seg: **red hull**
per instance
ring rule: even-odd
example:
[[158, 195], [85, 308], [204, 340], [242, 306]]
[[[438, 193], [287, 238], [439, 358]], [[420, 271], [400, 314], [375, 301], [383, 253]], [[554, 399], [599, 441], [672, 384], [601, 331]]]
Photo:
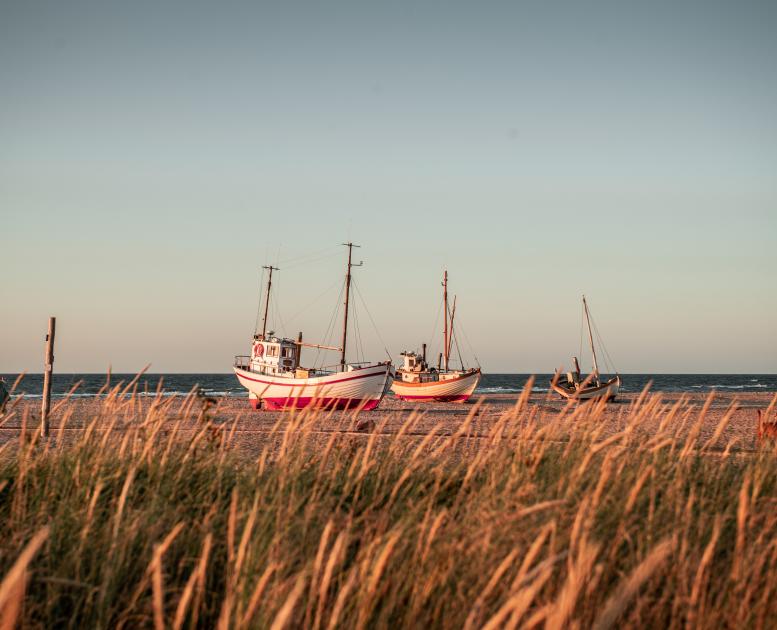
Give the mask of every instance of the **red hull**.
[[[329, 410], [360, 409], [364, 411], [369, 411], [375, 409], [381, 400], [374, 399], [366, 401], [347, 398], [322, 398], [301, 397], [297, 398], [263, 398], [264, 408], [268, 410], [279, 410], [302, 409], [309, 407], [313, 407], [319, 409]], [[255, 410], [260, 408], [258, 399], [251, 399], [250, 404]]]
[[470, 398], [470, 395], [433, 396], [413, 396], [399, 395], [396, 397], [406, 401], [420, 401], [453, 402], [464, 403]]

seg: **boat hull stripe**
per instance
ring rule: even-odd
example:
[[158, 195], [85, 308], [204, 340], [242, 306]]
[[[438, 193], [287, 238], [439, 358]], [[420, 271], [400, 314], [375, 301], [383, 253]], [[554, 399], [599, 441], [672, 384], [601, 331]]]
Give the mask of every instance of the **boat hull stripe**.
[[465, 402], [470, 398], [470, 394], [465, 394], [463, 395], [422, 396], [420, 395], [416, 396], [410, 395], [398, 395], [396, 396], [402, 400], [409, 401], [425, 401], [448, 402]]
[[336, 380], [307, 383], [295, 383], [291, 384], [275, 381], [267, 381], [246, 376], [246, 372], [241, 370], [240, 377], [246, 380], [267, 385], [290, 387], [294, 388], [327, 386], [354, 380], [373, 377], [383, 373], [378, 371], [373, 371], [368, 373]]

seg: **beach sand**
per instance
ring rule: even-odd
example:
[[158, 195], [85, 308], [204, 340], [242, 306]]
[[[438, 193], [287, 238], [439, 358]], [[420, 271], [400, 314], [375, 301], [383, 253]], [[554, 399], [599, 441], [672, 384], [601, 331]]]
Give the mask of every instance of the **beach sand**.
[[[420, 442], [432, 433], [437, 437], [448, 437], [465, 428], [460, 438], [469, 451], [491, 443], [495, 430], [500, 427], [503, 434], [509, 436], [511, 427], [532, 427], [522, 432], [523, 439], [531, 439], [532, 432], [555, 423], [554, 439], [563, 439], [575, 423], [595, 422], [601, 440], [629, 429], [649, 442], [662, 424], [680, 438], [696, 432], [695, 445], [713, 453], [754, 451], [757, 447], [757, 409], [766, 409], [775, 399], [775, 393], [717, 393], [713, 395], [657, 392], [645, 395], [625, 394], [602, 408], [591, 403], [569, 404], [554, 395], [533, 394], [515, 411], [521, 394], [504, 394], [475, 397], [467, 404], [442, 403], [411, 404], [387, 395], [378, 410], [360, 413], [338, 411], [321, 414], [306, 429], [324, 445], [334, 434], [345, 434], [360, 442], [375, 433], [378, 444], [399, 440]], [[278, 445], [289, 427], [295, 430], [300, 417], [299, 412], [253, 411], [245, 398], [225, 397], [208, 399], [192, 397], [174, 396], [164, 399], [166, 427], [160, 438], [173, 433], [181, 440], [189, 440], [207, 425], [211, 431], [228, 439], [235, 450], [248, 456], [256, 456], [270, 443]], [[97, 418], [96, 430], [106, 429], [117, 416], [116, 429], [144, 418], [153, 401], [148, 398], [115, 401], [107, 409], [103, 400], [93, 399], [54, 400], [50, 423], [54, 442], [68, 442], [78, 438], [92, 419]], [[40, 399], [18, 399], [5, 411], [0, 428], [0, 445], [17, 439], [23, 426], [30, 432], [40, 423]], [[635, 411], [637, 403], [646, 417]], [[360, 419], [367, 427], [356, 428]]]

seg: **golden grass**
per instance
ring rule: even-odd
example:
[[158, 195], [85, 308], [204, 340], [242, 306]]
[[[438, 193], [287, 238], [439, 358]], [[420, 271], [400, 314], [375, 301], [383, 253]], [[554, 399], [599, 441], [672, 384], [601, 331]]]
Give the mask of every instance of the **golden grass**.
[[[412, 432], [423, 416], [412, 413], [397, 436], [381, 436], [381, 423], [368, 435], [337, 431], [323, 438], [315, 429], [334, 413], [309, 411], [283, 415], [255, 458], [236, 454], [234, 426], [214, 423], [207, 406], [198, 397], [138, 399], [136, 383], [106, 389], [104, 402], [79, 431], [65, 408], [69, 440], [62, 427], [49, 442], [40, 442], [24, 415], [19, 439], [0, 449], [0, 627], [194, 628], [389, 627], [490, 628], [773, 627], [777, 613], [777, 459], [770, 449], [734, 455], [718, 442], [735, 409], [733, 405], [707, 440], [699, 430], [710, 405], [694, 408], [682, 400], [668, 407], [646, 392], [629, 407], [621, 431], [605, 436], [601, 425], [602, 403], [569, 407], [550, 421], [523, 396], [477, 440], [471, 432], [479, 406], [451, 433], [438, 427], [419, 437]], [[0, 424], [24, 411], [13, 404]], [[355, 428], [358, 413], [345, 418]]]

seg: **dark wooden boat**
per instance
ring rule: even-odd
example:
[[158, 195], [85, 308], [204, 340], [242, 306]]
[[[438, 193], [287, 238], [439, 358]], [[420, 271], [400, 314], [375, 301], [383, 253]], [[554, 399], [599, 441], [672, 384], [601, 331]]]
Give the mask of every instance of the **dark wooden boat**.
[[616, 397], [622, 384], [620, 375], [616, 373], [612, 378], [603, 381], [600, 376], [591, 326], [590, 315], [585, 295], [583, 298], [583, 307], [584, 315], [587, 326], [589, 342], [592, 355], [593, 371], [587, 376], [583, 378], [577, 357], [573, 357], [574, 371], [562, 375], [557, 370], [550, 384], [552, 390], [564, 398], [575, 400], [585, 400], [605, 398], [610, 401]]

